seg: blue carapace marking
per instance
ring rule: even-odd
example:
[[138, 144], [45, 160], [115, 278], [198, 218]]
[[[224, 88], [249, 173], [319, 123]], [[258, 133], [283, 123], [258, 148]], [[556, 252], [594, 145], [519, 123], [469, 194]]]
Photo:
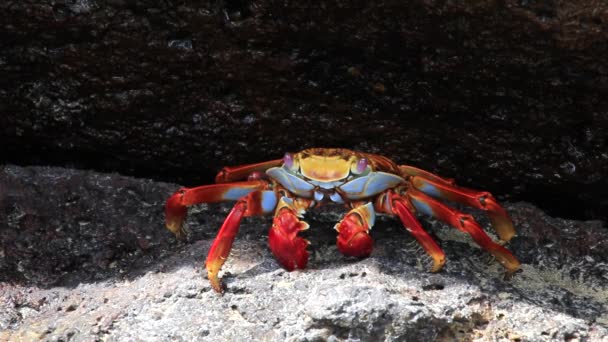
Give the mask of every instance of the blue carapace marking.
[[277, 204], [277, 198], [274, 192], [272, 191], [263, 191], [262, 194], [261, 205], [264, 212], [264, 213], [268, 213], [272, 212], [275, 208]]
[[428, 183], [422, 183], [422, 186], [418, 188], [420, 190], [426, 194], [427, 194], [434, 197], [441, 197], [442, 195], [439, 189], [433, 185]]
[[237, 200], [242, 197], [245, 196], [254, 191], [256, 191], [256, 189], [244, 188], [240, 188], [236, 187], [238, 188], [231, 188], [224, 193], [223, 198], [225, 200]]
[[312, 194], [312, 190], [314, 189], [314, 186], [299, 178], [291, 174], [282, 168], [278, 167], [274, 167], [266, 171], [269, 176], [274, 179], [283, 186], [289, 191], [299, 196], [305, 197], [309, 198]]
[[433, 211], [429, 205], [412, 197], [410, 197], [411, 200], [417, 210], [425, 214], [430, 216], [434, 216]]
[[359, 199], [369, 197], [377, 194], [387, 189], [392, 188], [405, 181], [404, 179], [396, 175], [383, 172], [372, 172], [365, 176], [353, 180], [341, 186], [340, 189], [345, 193], [347, 198], [352, 199]]

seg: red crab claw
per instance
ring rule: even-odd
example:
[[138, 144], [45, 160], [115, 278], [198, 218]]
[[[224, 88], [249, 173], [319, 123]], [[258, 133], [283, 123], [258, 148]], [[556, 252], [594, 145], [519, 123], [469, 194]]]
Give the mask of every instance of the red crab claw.
[[310, 241], [297, 236], [300, 231], [308, 229], [309, 225], [305, 222], [299, 220], [297, 216], [297, 209], [289, 199], [283, 198], [279, 203], [272, 226], [269, 232], [269, 245], [271, 250], [275, 257], [284, 268], [289, 271], [297, 269], [302, 269], [306, 267], [309, 255], [306, 249]]
[[339, 234], [337, 240], [337, 246], [340, 252], [345, 255], [357, 257], [367, 257], [371, 254], [373, 247], [373, 241], [369, 234], [369, 231], [375, 223], [375, 212], [371, 203], [359, 206], [353, 209], [348, 213], [344, 217], [335, 227]]

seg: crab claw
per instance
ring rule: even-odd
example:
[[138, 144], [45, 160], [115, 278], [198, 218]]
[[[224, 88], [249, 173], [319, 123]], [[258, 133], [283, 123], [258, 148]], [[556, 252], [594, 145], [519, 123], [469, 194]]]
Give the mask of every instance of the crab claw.
[[299, 220], [293, 210], [286, 207], [283, 207], [274, 218], [272, 227], [269, 233], [269, 242], [270, 248], [275, 257], [286, 270], [291, 271], [298, 269], [302, 269], [306, 267], [309, 255], [306, 249], [309, 244], [307, 240], [297, 236], [300, 231], [305, 230], [309, 227], [307, 223]]
[[371, 254], [373, 247], [373, 241], [368, 232], [374, 224], [375, 220], [375, 212], [371, 203], [367, 203], [352, 210], [334, 227], [339, 233], [337, 240], [337, 246], [340, 252], [345, 255], [357, 257], [367, 257]]
[[185, 231], [183, 228], [183, 222], [187, 213], [187, 207], [182, 204], [182, 200], [185, 189], [183, 188], [175, 192], [167, 201], [165, 205], [165, 215], [166, 225], [167, 229], [173, 233], [177, 238], [181, 240], [185, 238]]

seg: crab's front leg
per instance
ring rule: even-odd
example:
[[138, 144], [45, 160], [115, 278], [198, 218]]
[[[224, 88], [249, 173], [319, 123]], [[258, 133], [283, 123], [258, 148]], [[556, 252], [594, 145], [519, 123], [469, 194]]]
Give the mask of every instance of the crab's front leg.
[[[226, 201], [234, 201], [253, 192], [267, 189], [269, 186], [266, 181], [260, 180], [256, 181], [216, 184], [206, 185], [193, 188], [182, 188], [175, 192], [167, 201], [165, 205], [165, 214], [166, 226], [168, 230], [175, 234], [178, 239], [182, 239], [185, 235], [183, 228], [183, 222], [187, 213], [187, 207], [202, 203], [212, 203]], [[260, 205], [268, 208], [272, 207], [269, 211], [274, 209], [273, 203], [260, 201]], [[276, 198], [274, 203], [276, 205]]]
[[217, 291], [221, 293], [222, 289], [219, 279], [218, 274], [229, 253], [243, 217], [270, 213], [275, 209], [277, 202], [277, 196], [274, 191], [268, 190], [269, 186], [267, 182], [261, 180], [257, 181], [206, 185], [194, 188], [182, 188], [172, 195], [167, 201], [165, 206], [166, 222], [167, 229], [174, 233], [180, 239], [185, 235], [183, 228], [183, 222], [187, 212], [187, 207], [195, 204], [237, 200], [237, 202], [227, 217], [214, 241], [207, 257], [206, 265], [208, 272], [208, 277], [212, 286]]
[[239, 199], [226, 218], [215, 239], [211, 247], [206, 260], [206, 268], [208, 272], [208, 278], [214, 290], [221, 293], [223, 289], [218, 276], [219, 272], [229, 255], [233, 243], [240, 226], [241, 221], [244, 216], [250, 216], [270, 213], [276, 205], [277, 197], [273, 191], [255, 191]]

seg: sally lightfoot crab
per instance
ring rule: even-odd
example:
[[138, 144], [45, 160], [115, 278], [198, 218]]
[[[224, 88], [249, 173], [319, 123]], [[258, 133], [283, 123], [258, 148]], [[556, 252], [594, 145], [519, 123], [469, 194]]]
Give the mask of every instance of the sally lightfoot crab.
[[[206, 267], [211, 285], [218, 293], [223, 291], [218, 274], [229, 253], [243, 217], [256, 215], [275, 214], [269, 233], [269, 247], [280, 264], [289, 271], [305, 268], [308, 260], [308, 241], [298, 236], [299, 232], [310, 227], [301, 219], [306, 210], [326, 204], [338, 204], [350, 209], [336, 225], [338, 250], [347, 256], [366, 257], [372, 253], [373, 241], [369, 234], [377, 213], [397, 216], [433, 260], [431, 272], [438, 272], [445, 264], [445, 253], [416, 220], [415, 213], [430, 215], [470, 235], [475, 242], [498, 260], [506, 270], [507, 277], [519, 269], [520, 263], [503, 245], [515, 235], [515, 229], [505, 210], [499, 205], [491, 194], [456, 186], [454, 181], [408, 165], [398, 165], [386, 157], [344, 149], [330, 148], [310, 148], [294, 154], [286, 153], [283, 158], [255, 164], [224, 168], [216, 177], [216, 184], [180, 189], [167, 200], [165, 207], [167, 228], [179, 238], [185, 234], [182, 226], [188, 207], [194, 204], [236, 200], [236, 204], [229, 213], [211, 247], [206, 260]], [[488, 236], [471, 215], [462, 213], [444, 204], [440, 200], [457, 202], [486, 211], [500, 240], [497, 244]]]

